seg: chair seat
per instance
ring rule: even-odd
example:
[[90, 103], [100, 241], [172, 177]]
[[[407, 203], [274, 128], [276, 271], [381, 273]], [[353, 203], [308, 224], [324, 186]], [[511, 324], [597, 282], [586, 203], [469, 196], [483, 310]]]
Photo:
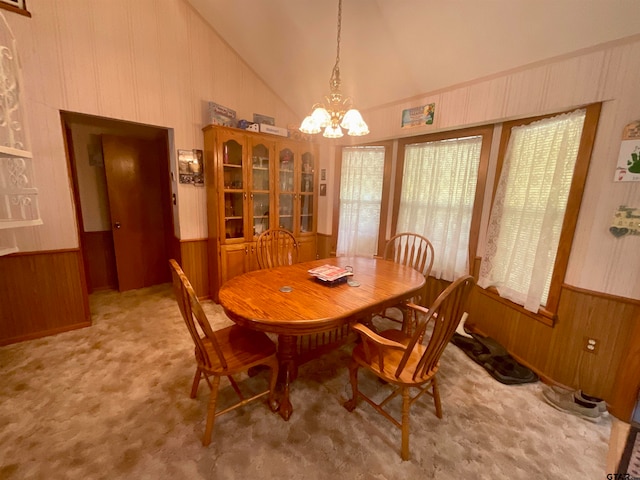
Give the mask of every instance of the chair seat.
[[420, 385], [430, 380], [437, 373], [439, 366], [439, 362], [434, 368], [427, 372], [421, 377], [413, 379], [413, 373], [416, 369], [417, 365], [425, 351], [425, 347], [420, 344], [416, 344], [410, 356], [406, 366], [402, 371], [398, 378], [395, 374], [398, 366], [404, 355], [404, 351], [392, 350], [385, 350], [383, 354], [383, 360], [384, 370], [381, 370], [377, 360], [379, 355], [378, 348], [374, 343], [369, 345], [371, 356], [375, 360], [371, 362], [367, 362], [364, 350], [364, 346], [361, 342], [353, 349], [352, 358], [362, 366], [371, 371], [381, 379], [390, 383], [398, 385]]
[[203, 365], [200, 366], [207, 372], [222, 375], [227, 375], [245, 371], [252, 366], [262, 363], [265, 358], [276, 353], [276, 346], [265, 333], [251, 330], [237, 325], [233, 325], [214, 332], [215, 337], [227, 363], [227, 369], [223, 367], [211, 341], [206, 337], [202, 339], [212, 364], [211, 368], [207, 368]]

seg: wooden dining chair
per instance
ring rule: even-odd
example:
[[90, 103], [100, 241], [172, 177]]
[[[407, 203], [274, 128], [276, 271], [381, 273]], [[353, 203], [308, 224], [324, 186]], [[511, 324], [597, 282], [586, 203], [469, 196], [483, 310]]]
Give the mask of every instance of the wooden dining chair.
[[[195, 345], [196, 371], [192, 386], [190, 397], [195, 399], [200, 381], [203, 377], [211, 389], [205, 430], [202, 442], [205, 447], [210, 443], [215, 419], [219, 416], [269, 394], [269, 406], [273, 412], [278, 410], [278, 404], [275, 397], [275, 390], [278, 371], [278, 363], [275, 344], [263, 333], [234, 325], [213, 331], [204, 311], [189, 281], [175, 259], [169, 261], [171, 267], [175, 296], [183, 318]], [[257, 365], [266, 365], [271, 369], [269, 385], [267, 389], [246, 399], [232, 375], [244, 372]], [[216, 412], [216, 406], [220, 380], [224, 375], [228, 378], [232, 387], [239, 397], [241, 401]]]
[[283, 229], [270, 229], [261, 233], [258, 238], [256, 244], [256, 251], [258, 264], [260, 269], [271, 268], [279, 266], [296, 264], [298, 260], [298, 244], [294, 236], [290, 231]]
[[[426, 281], [431, 271], [434, 260], [434, 248], [430, 241], [425, 237], [416, 233], [404, 232], [395, 235], [389, 239], [385, 246], [383, 254], [383, 259], [394, 261], [396, 263], [411, 267], [419, 271], [424, 275]], [[407, 301], [387, 308], [378, 315], [395, 322], [402, 322], [402, 331], [410, 335], [414, 326], [408, 320]], [[427, 285], [413, 297], [408, 302], [424, 306], [426, 301], [426, 293]], [[390, 315], [390, 309], [399, 309], [402, 315], [402, 321]]]
[[[397, 427], [401, 429], [401, 456], [403, 460], [409, 460], [410, 406], [425, 393], [433, 397], [436, 416], [442, 419], [442, 409], [436, 376], [441, 355], [451, 339], [464, 312], [467, 299], [475, 283], [474, 277], [468, 275], [460, 278], [455, 281], [441, 293], [429, 309], [415, 304], [407, 304], [410, 314], [418, 316], [418, 326], [412, 336], [406, 336], [399, 330], [393, 330], [393, 340], [383, 334], [377, 334], [361, 323], [355, 324], [352, 328], [359, 334], [362, 341], [354, 348], [349, 368], [352, 398], [343, 405], [349, 412], [354, 410], [359, 399], [363, 399]], [[393, 390], [386, 399], [378, 404], [359, 391], [357, 375], [361, 367], [392, 386]], [[400, 394], [403, 398], [400, 422], [385, 407], [388, 402]], [[419, 389], [413, 397], [411, 389]]]

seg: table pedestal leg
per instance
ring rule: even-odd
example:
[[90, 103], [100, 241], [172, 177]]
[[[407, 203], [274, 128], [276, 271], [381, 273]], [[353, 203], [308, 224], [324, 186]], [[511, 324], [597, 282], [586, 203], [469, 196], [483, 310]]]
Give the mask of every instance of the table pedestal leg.
[[283, 419], [288, 420], [291, 415], [293, 410], [292, 405], [289, 399], [289, 388], [290, 384], [297, 376], [297, 364], [296, 360], [297, 352], [297, 337], [286, 335], [279, 335], [278, 342], [278, 356], [280, 365], [278, 383], [282, 389], [282, 397], [280, 403], [279, 413]]

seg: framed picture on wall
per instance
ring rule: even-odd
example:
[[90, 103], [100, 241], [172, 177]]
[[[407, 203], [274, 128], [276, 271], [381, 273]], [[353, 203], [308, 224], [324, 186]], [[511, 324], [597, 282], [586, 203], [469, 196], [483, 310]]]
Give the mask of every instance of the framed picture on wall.
[[184, 184], [192, 184], [196, 186], [204, 186], [203, 157], [203, 150], [194, 149], [192, 150], [178, 150], [179, 183]]
[[326, 196], [326, 184], [320, 184], [320, 188], [319, 195], [322, 196]]

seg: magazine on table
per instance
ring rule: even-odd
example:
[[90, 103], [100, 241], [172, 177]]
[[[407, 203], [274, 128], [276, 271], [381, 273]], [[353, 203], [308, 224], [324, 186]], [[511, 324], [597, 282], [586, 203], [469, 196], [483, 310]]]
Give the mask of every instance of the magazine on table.
[[345, 268], [333, 265], [325, 265], [308, 270], [308, 273], [314, 276], [323, 281], [331, 282], [344, 277], [353, 275], [353, 272]]

